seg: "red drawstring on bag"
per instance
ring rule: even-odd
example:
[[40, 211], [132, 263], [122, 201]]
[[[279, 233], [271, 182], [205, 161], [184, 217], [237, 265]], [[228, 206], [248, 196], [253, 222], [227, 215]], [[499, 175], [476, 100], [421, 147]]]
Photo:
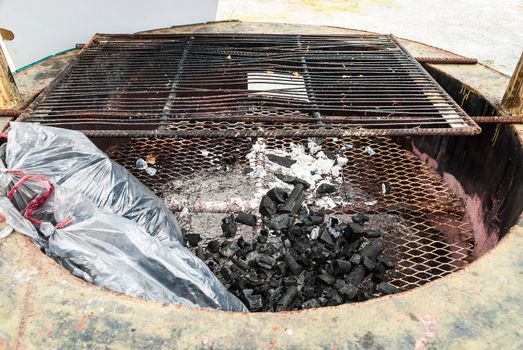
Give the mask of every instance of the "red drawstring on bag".
[[[34, 223], [39, 225], [43, 222], [31, 216], [31, 213], [44, 203], [50, 196], [54, 190], [52, 183], [46, 178], [42, 176], [36, 175], [23, 175], [15, 184], [11, 189], [7, 195], [8, 200], [12, 200], [18, 188], [27, 181], [33, 179], [40, 181], [44, 186], [46, 190], [45, 192], [31, 200], [27, 205], [26, 209], [23, 214], [24, 217]], [[59, 229], [70, 223], [72, 221], [72, 217], [69, 217], [55, 225], [55, 228]], [[25, 172], [22, 170], [8, 170], [8, 172], [23, 174]]]

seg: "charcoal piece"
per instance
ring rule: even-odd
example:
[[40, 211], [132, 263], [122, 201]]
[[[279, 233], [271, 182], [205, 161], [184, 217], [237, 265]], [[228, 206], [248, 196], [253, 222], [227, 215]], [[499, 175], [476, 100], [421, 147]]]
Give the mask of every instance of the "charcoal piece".
[[319, 260], [324, 258], [324, 254], [323, 253], [324, 249], [323, 245], [319, 244], [314, 244], [311, 249], [311, 253], [310, 256], [312, 259]]
[[269, 196], [265, 195], [264, 195], [261, 200], [259, 210], [260, 214], [268, 218], [272, 217], [276, 212], [276, 204]]
[[298, 292], [298, 291], [296, 286], [291, 286], [286, 289], [286, 290], [282, 297], [278, 300], [277, 304], [276, 311], [282, 311], [286, 310], [291, 303], [292, 303]]
[[234, 259], [234, 263], [240, 268], [246, 271], [249, 271], [250, 269], [250, 265], [249, 267], [248, 263], [243, 260], [239, 259], [235, 260]]
[[306, 189], [310, 187], [310, 184], [307, 182], [303, 180], [293, 176], [280, 174], [281, 173], [276, 173], [275, 176], [280, 180], [286, 183], [294, 185], [300, 184], [304, 186], [305, 190]]
[[350, 259], [350, 262], [356, 265], [358, 265], [362, 263], [363, 261], [363, 257], [359, 254], [356, 253], [355, 255], [354, 253]]
[[268, 197], [277, 204], [283, 204], [287, 200], [289, 195], [285, 189], [279, 187], [275, 187], [268, 191], [267, 194]]
[[336, 153], [328, 149], [325, 149], [324, 147], [323, 152], [328, 159], [335, 160], [337, 157]]
[[[229, 265], [230, 270], [238, 275], [246, 275], [248, 270], [246, 270], [242, 268], [235, 264], [234, 264], [230, 266]], [[247, 267], [249, 268], [248, 264]]]
[[338, 218], [332, 216], [330, 217], [329, 218], [329, 227], [333, 228], [337, 226], [339, 223], [340, 222]]
[[364, 225], [365, 223], [369, 221], [369, 216], [363, 213], [359, 213], [352, 216], [352, 221], [360, 225]]
[[319, 225], [323, 223], [325, 218], [324, 215], [318, 214], [314, 214], [316, 215], [311, 215], [310, 218], [311, 225]]
[[288, 157], [281, 156], [273, 154], [267, 154], [267, 158], [272, 162], [283, 166], [288, 168], [292, 166], [297, 161]]
[[360, 250], [360, 255], [364, 257], [367, 257], [371, 259], [375, 259], [377, 258], [379, 254], [381, 254], [384, 249], [384, 247], [382, 243], [378, 241], [371, 241]]
[[335, 289], [338, 290], [346, 286], [347, 284], [346, 282], [341, 279], [336, 279], [336, 280], [333, 286], [334, 286]]
[[387, 269], [393, 269], [395, 266], [394, 262], [390, 259], [386, 257], [382, 256], [378, 256], [380, 257], [377, 257], [377, 261], [383, 264], [386, 268]]
[[256, 216], [251, 214], [243, 213], [245, 212], [242, 212], [238, 213], [235, 219], [236, 222], [239, 223], [249, 226], [253, 226], [252, 227], [256, 226], [257, 220]]
[[246, 275], [246, 279], [250, 286], [258, 286], [263, 284], [265, 282], [259, 278], [252, 273], [250, 273]]
[[321, 306], [323, 306], [327, 305], [328, 299], [324, 297], [319, 297], [318, 300], [319, 301]]
[[198, 247], [196, 250], [196, 255], [199, 259], [204, 260], [205, 260], [205, 256], [203, 247]]
[[319, 275], [318, 274], [318, 279], [325, 283], [325, 284], [330, 285], [334, 285], [336, 281], [336, 278], [333, 276], [327, 273], [323, 273]]
[[332, 194], [332, 193], [336, 192], [336, 188], [334, 185], [327, 183], [323, 183], [319, 185], [316, 190], [316, 197], [319, 198], [320, 198], [328, 194]]
[[321, 233], [319, 237], [319, 240], [331, 246], [333, 246], [335, 242], [330, 234], [326, 228], [322, 229]]
[[273, 230], [279, 231], [283, 229], [286, 229], [290, 227], [294, 224], [294, 217], [288, 214], [277, 214], [279, 215], [275, 215], [269, 219], [266, 223], [267, 227]]
[[223, 266], [220, 270], [220, 273], [221, 275], [227, 282], [232, 283], [234, 278], [234, 276], [228, 268], [224, 267]]
[[313, 262], [311, 259], [304, 255], [300, 255], [296, 258], [298, 262], [299, 261], [300, 264], [306, 267], [308, 267], [312, 266]]
[[376, 267], [376, 265], [373, 260], [366, 256], [363, 259], [363, 265], [370, 271], [374, 270]]
[[366, 268], [361, 265], [357, 265], [353, 267], [351, 271], [347, 277], [347, 282], [348, 282], [353, 285], [356, 286], [363, 281], [366, 275]]
[[349, 242], [354, 242], [360, 239], [364, 235], [365, 231], [361, 225], [357, 223], [349, 222], [346, 226], [342, 233], [343, 233], [344, 238]]
[[264, 255], [258, 255], [255, 259], [256, 264], [260, 267], [266, 269], [273, 269], [276, 264], [276, 260], [272, 257], [268, 255], [262, 254]]
[[364, 235], [368, 238], [378, 238], [382, 236], [382, 233], [380, 231], [376, 230], [367, 230]]
[[284, 259], [285, 253], [283, 249], [279, 249], [279, 250], [275, 252], [275, 253], [271, 255], [276, 261], [280, 261]]
[[329, 299], [328, 305], [332, 305], [333, 306], [343, 304], [345, 301], [338, 291], [334, 290], [329, 294]]
[[268, 239], [269, 238], [265, 235], [259, 235], [258, 237], [257, 235], [257, 239], [256, 237], [258, 243], [263, 244], [267, 243]]
[[221, 255], [224, 257], [229, 258], [233, 256], [239, 249], [239, 248], [237, 245], [233, 244], [227, 244], [226, 246], [222, 247], [219, 251], [220, 255]]
[[390, 294], [395, 294], [400, 292], [401, 291], [397, 288], [387, 283], [383, 282], [382, 282], [378, 284], [377, 289], [380, 292], [387, 295]]
[[283, 284], [288, 287], [289, 286], [294, 285], [295, 287], [298, 283], [297, 278], [294, 276], [287, 276], [283, 278]]
[[310, 251], [310, 245], [302, 241], [296, 241], [292, 246], [292, 247], [295, 251], [301, 255], [302, 254], [308, 254]]
[[283, 213], [290, 213], [295, 215], [301, 206], [305, 198], [304, 188], [303, 184], [296, 184], [294, 187], [285, 203], [280, 207], [279, 211]]
[[259, 294], [254, 294], [254, 290], [252, 289], [244, 289], [242, 292], [243, 297], [242, 299], [247, 302], [246, 303], [249, 310], [254, 311], [260, 310], [263, 306], [263, 300], [261, 295]]
[[383, 273], [381, 272], [375, 272], [371, 274], [371, 281], [375, 283], [380, 283], [384, 281], [385, 277]]
[[340, 259], [335, 259], [331, 264], [331, 269], [334, 274], [339, 275], [347, 274], [351, 271], [352, 265], [350, 261], [348, 261]]
[[188, 234], [185, 236], [186, 240], [191, 247], [196, 247], [201, 239], [201, 238], [200, 234], [196, 234], [192, 233], [193, 234]]
[[269, 231], [266, 229], [262, 229], [259, 231], [260, 235], [268, 236], [269, 235]]
[[320, 302], [316, 299], [310, 299], [302, 303], [302, 308], [305, 309], [317, 308], [321, 306]]
[[291, 254], [287, 253], [285, 256], [285, 262], [286, 264], [289, 268], [292, 273], [297, 276], [303, 271], [303, 269]]
[[226, 237], [234, 237], [236, 233], [237, 229], [237, 225], [233, 214], [230, 215], [222, 219], [221, 229]]
[[338, 290], [338, 291], [346, 301], [350, 301], [354, 299], [358, 291], [358, 289], [352, 285], [350, 284], [345, 284], [344, 286], [339, 289]]
[[237, 245], [242, 249], [244, 249], [249, 245], [242, 236], [240, 236], [237, 241]]
[[383, 263], [379, 262], [375, 262], [375, 269], [374, 267], [373, 272], [378, 273], [385, 274], [385, 273], [387, 269], [385, 265]]

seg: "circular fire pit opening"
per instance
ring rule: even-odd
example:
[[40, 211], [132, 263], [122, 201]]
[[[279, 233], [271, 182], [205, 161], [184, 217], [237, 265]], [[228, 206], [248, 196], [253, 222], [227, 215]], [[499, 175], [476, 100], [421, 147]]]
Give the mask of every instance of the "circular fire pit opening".
[[[390, 138], [359, 138], [350, 139], [322, 138], [243, 139], [223, 138], [178, 139], [174, 138], [138, 138], [109, 149], [109, 155], [132, 171], [134, 175], [160, 195], [177, 216], [187, 236], [189, 248], [205, 262], [231, 292], [239, 297], [251, 311], [274, 311], [295, 310], [360, 301], [414, 288], [463, 268], [472, 260], [473, 244], [472, 228], [463, 202], [443, 181], [439, 175], [399, 142]], [[307, 183], [303, 191], [303, 201], [293, 213], [281, 208], [300, 182]], [[156, 173], [152, 175], [135, 167], [137, 159], [154, 160]], [[261, 204], [270, 190], [276, 206], [272, 215], [267, 213], [267, 204]], [[273, 188], [283, 189], [284, 197], [279, 204]]]

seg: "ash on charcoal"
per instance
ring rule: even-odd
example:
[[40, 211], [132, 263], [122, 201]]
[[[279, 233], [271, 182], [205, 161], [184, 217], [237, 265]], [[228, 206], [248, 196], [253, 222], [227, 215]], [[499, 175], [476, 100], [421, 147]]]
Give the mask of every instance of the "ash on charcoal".
[[[164, 193], [165, 202], [177, 213], [183, 228], [191, 234], [197, 232], [203, 234], [197, 246], [191, 248], [210, 268], [230, 291], [241, 299], [251, 311], [274, 311], [295, 310], [364, 300], [391, 292], [390, 285], [377, 286], [389, 282], [394, 262], [385, 257], [380, 240], [381, 234], [392, 235], [399, 230], [407, 230], [404, 225], [387, 217], [380, 223], [375, 215], [357, 214], [330, 214], [333, 208], [345, 206], [352, 200], [373, 202], [376, 198], [354, 185], [342, 182], [342, 168], [349, 160], [334, 151], [324, 149], [321, 140], [311, 139], [308, 145], [293, 144], [282, 150], [269, 148], [262, 139], [257, 139], [244, 159], [234, 159], [223, 172], [221, 165], [204, 173], [200, 172], [187, 180], [171, 183]], [[348, 190], [352, 191], [351, 200], [345, 196]]]

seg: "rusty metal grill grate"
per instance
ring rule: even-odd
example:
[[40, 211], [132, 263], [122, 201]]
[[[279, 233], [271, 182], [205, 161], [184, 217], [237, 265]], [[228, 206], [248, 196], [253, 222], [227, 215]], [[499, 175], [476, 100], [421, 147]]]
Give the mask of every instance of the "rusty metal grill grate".
[[88, 136], [159, 136], [184, 137], [275, 136], [288, 137], [295, 136], [410, 135], [418, 134], [450, 135], [479, 133], [480, 129], [413, 58], [391, 36], [379, 35], [324, 36], [296, 35], [206, 34], [174, 35], [110, 35], [98, 34], [82, 51], [54, 83], [39, 97], [31, 111], [21, 119], [85, 131]]
[[[413, 288], [461, 269], [471, 260], [473, 247], [472, 229], [465, 213], [463, 202], [451, 191], [438, 174], [400, 144], [388, 138], [359, 138], [346, 139], [326, 138], [321, 147], [344, 155], [349, 161], [343, 169], [343, 189], [352, 189], [354, 194], [350, 205], [333, 209], [330, 213], [339, 216], [362, 212], [371, 214], [371, 220], [368, 224], [384, 233], [383, 240], [387, 248], [384, 253], [396, 262], [396, 266], [390, 281], [395, 286], [405, 290]], [[160, 196], [164, 196], [170, 182], [177, 180], [187, 180], [199, 174], [222, 167], [232, 159], [237, 160], [237, 166], [248, 166], [245, 157], [255, 140], [247, 138], [236, 139], [232, 138], [131, 138], [108, 149], [108, 153], [113, 159], [122, 164]], [[136, 160], [151, 154], [156, 157], [156, 175], [150, 176], [134, 167]], [[281, 138], [277, 139], [265, 139], [268, 150], [287, 148], [291, 142], [307, 144], [307, 138]], [[372, 156], [365, 154], [364, 147], [370, 145], [375, 152]], [[382, 187], [385, 182], [389, 188], [384, 195]], [[202, 158], [202, 151], [208, 152], [208, 156]], [[342, 147], [348, 143], [352, 144], [352, 148]]]

